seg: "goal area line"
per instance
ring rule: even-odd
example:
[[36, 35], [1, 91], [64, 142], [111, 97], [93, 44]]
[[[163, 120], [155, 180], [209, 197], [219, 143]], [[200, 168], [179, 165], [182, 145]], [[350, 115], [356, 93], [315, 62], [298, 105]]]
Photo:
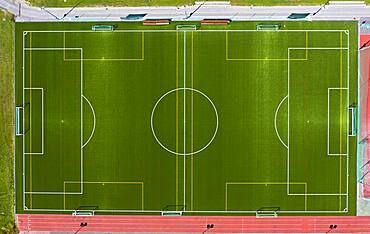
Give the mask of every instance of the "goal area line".
[[[24, 93], [26, 91], [24, 90], [31, 92], [34, 90], [41, 91], [41, 152], [24, 152], [25, 155], [39, 155], [43, 156], [45, 151], [44, 142], [44, 134], [45, 136], [44, 127], [44, 90], [43, 88], [33, 87], [24, 87], [23, 90]], [[25, 117], [24, 110], [26, 109], [25, 107], [25, 103], [23, 103], [21, 109], [22, 107], [23, 112], [22, 116], [23, 130], [25, 129], [24, 121]], [[31, 122], [32, 116], [32, 111], [30, 108], [30, 120]], [[23, 137], [23, 141], [25, 137], [25, 134], [24, 133], [19, 135]], [[29, 124], [30, 124], [30, 131], [32, 131], [32, 127], [30, 122]], [[32, 105], [32, 100], [30, 100], [30, 105]], [[29, 146], [32, 148], [32, 145]]]
[[[88, 30], [25, 30], [24, 33], [52, 33], [73, 32], [92, 33], [102, 33], [104, 32], [99, 32]], [[285, 30], [273, 31], [273, 33], [295, 32], [343, 32], [347, 34], [349, 34], [349, 30], [325, 30], [327, 29], [319, 30], [321, 29], [314, 30], [316, 29], [308, 30], [300, 30], [289, 29]], [[225, 29], [215, 30], [209, 29], [211, 30], [202, 30], [190, 31], [195, 33], [200, 32], [267, 32], [254, 29], [249, 30], [245, 29]], [[165, 30], [167, 29], [162, 30], [158, 29], [159, 30], [148, 30], [142, 29], [144, 30], [115, 30], [110, 33], [120, 33], [124, 32], [128, 33], [133, 32], [157, 32], [174, 33], [178, 33], [180, 32], [177, 30]], [[182, 33], [185, 31], [181, 31], [180, 33]]]

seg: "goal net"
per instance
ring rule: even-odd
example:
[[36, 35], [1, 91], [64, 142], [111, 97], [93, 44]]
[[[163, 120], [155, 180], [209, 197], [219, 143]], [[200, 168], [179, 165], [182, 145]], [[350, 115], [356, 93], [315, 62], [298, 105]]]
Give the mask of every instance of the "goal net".
[[189, 31], [193, 30], [197, 30], [197, 25], [176, 25], [176, 30], [185, 30], [183, 31], [187, 30], [191, 30]]
[[114, 30], [114, 26], [112, 25], [93, 25], [92, 27], [92, 31], [112, 31]]
[[281, 28], [281, 24], [257, 24], [257, 28], [255, 28], [259, 31], [275, 31], [280, 29]]
[[277, 217], [280, 210], [280, 207], [263, 207], [259, 208], [256, 212], [256, 217]]
[[95, 214], [96, 209], [97, 211], [98, 206], [80, 206], [74, 210], [72, 214], [74, 216], [94, 216]]
[[166, 205], [162, 210], [161, 215], [164, 216], [181, 216], [183, 212], [185, 209], [185, 205]]

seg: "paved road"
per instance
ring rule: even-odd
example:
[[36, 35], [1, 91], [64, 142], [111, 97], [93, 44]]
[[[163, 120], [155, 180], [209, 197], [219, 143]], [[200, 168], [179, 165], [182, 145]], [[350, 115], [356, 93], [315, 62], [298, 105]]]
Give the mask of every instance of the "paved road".
[[316, 20], [358, 20], [362, 17], [370, 17], [370, 6], [360, 3], [351, 3], [331, 4], [324, 6], [284, 6], [264, 7], [242, 6], [231, 6], [225, 3], [216, 3], [208, 2], [200, 7], [195, 13], [194, 11], [199, 7], [199, 3], [193, 6], [169, 7], [107, 7], [76, 8], [71, 11], [71, 8], [49, 8], [31, 7], [24, 3], [19, 3], [18, 0], [0, 0], [0, 7], [16, 15], [16, 21], [69, 21], [74, 20], [81, 21], [104, 20], [116, 21], [123, 17], [133, 13], [147, 13], [146, 18], [171, 18], [174, 20], [198, 20], [206, 18], [230, 18], [234, 20], [285, 20], [290, 13], [310, 13], [309, 19]]

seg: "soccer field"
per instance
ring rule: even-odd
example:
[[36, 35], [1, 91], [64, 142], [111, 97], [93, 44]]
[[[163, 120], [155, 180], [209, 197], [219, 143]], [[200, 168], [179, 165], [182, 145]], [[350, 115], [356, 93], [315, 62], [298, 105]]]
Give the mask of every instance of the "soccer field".
[[160, 214], [164, 211], [180, 211], [184, 214], [255, 214], [259, 212], [302, 215], [311, 214], [356, 215], [356, 118], [354, 106], [357, 102], [357, 22], [348, 22], [267, 22], [263, 24], [281, 24], [281, 29], [274, 31], [255, 30], [258, 22], [234, 22], [227, 26], [203, 26], [193, 31], [176, 30], [176, 22], [166, 26], [143, 26], [139, 23], [115, 23], [116, 29], [111, 32], [95, 32], [90, 29], [94, 23], [16, 23], [16, 200], [17, 213], [70, 213], [83, 210], [90, 212], [124, 214]]

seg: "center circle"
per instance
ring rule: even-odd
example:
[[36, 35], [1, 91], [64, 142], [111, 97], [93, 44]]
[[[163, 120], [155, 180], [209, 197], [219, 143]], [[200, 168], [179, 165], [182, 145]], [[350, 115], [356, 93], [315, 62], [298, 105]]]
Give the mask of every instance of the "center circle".
[[[193, 88], [184, 87], [173, 89], [167, 92], [160, 97], [155, 104], [152, 110], [150, 122], [152, 134], [159, 145], [164, 149], [172, 154], [185, 156], [194, 155], [203, 151], [212, 143], [217, 133], [219, 124], [218, 117], [218, 113], [216, 107], [210, 98], [202, 92]], [[170, 108], [165, 108], [167, 103], [172, 100], [170, 95], [176, 94], [176, 101], [174, 105], [170, 102], [171, 107], [176, 106], [176, 112], [171, 112], [176, 114], [175, 121], [177, 121], [170, 126], [176, 125], [176, 149], [179, 144], [178, 140], [181, 134], [183, 142], [181, 142], [183, 150], [175, 149], [171, 149], [171, 147], [161, 139], [160, 135], [155, 127], [155, 123], [156, 115], [161, 115], [155, 112], [164, 112], [166, 113], [165, 117], [172, 116], [167, 113]], [[193, 121], [194, 111], [194, 94], [199, 94], [196, 98], [198, 108], [202, 109], [199, 119], [204, 120], [204, 114], [206, 114], [207, 110], [213, 112], [214, 116], [205, 116], [210, 117], [211, 121], [207, 121], [207, 123], [201, 123], [198, 127], [206, 128], [206, 130], [202, 129], [202, 133], [209, 131], [210, 133], [205, 142], [197, 149], [193, 149], [193, 137], [194, 125]], [[190, 130], [192, 137], [188, 139], [186, 129], [190, 127], [186, 125], [191, 122]], [[191, 142], [192, 150], [188, 152], [186, 149], [188, 144], [187, 140]], [[214, 126], [210, 131], [207, 127], [214, 122]], [[190, 106], [192, 110], [189, 114], [186, 108]], [[163, 123], [167, 124], [170, 119], [166, 118]], [[179, 91], [182, 91], [183, 96], [179, 98]], [[178, 108], [180, 101], [182, 104], [183, 108]], [[179, 127], [182, 127], [182, 131], [180, 135]], [[186, 92], [192, 93], [186, 97]], [[178, 121], [182, 116], [182, 121]], [[207, 105], [203, 102], [206, 101]]]

